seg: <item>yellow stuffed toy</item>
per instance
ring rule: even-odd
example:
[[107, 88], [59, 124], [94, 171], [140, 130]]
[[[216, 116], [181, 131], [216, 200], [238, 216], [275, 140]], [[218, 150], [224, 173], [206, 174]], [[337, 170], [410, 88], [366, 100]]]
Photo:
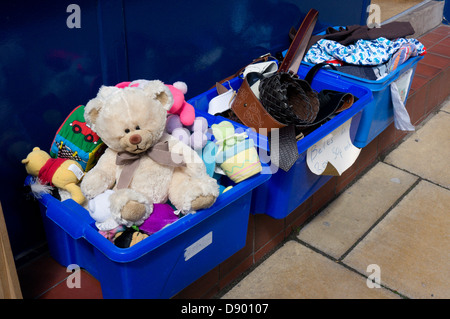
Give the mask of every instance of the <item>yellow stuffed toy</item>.
[[51, 158], [49, 154], [37, 147], [35, 147], [32, 152], [28, 154], [27, 158], [22, 160], [22, 162], [25, 166], [27, 173], [38, 178], [42, 184], [48, 184], [67, 191], [70, 193], [72, 199], [81, 205], [85, 202], [85, 198], [78, 184], [83, 176], [84, 172], [80, 164], [74, 160], [59, 158]]

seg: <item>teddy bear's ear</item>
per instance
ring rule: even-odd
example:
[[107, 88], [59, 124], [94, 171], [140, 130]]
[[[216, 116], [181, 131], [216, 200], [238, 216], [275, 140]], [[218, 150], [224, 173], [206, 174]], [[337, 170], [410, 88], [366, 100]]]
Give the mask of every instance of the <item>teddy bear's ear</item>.
[[95, 131], [95, 124], [99, 114], [100, 109], [102, 108], [107, 97], [111, 96], [114, 93], [122, 89], [112, 86], [102, 86], [99, 90], [97, 97], [92, 99], [86, 104], [84, 114], [85, 119], [88, 125]]
[[95, 129], [94, 129], [96, 121], [98, 117], [99, 112], [103, 105], [102, 101], [99, 97], [95, 97], [97, 98], [92, 99], [86, 104], [84, 112], [84, 117], [88, 126], [95, 131]]
[[166, 111], [170, 110], [174, 102], [172, 93], [170, 91], [168, 87], [162, 82], [158, 80], [154, 80], [152, 81], [148, 81], [142, 88], [147, 95], [151, 98], [157, 100], [161, 103], [163, 107]]

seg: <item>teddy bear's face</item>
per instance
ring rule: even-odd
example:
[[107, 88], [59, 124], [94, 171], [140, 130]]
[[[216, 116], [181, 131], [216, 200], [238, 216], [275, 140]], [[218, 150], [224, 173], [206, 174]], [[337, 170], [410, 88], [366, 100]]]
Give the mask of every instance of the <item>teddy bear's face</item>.
[[165, 127], [167, 111], [156, 104], [153, 100], [149, 99], [141, 92], [137, 90], [129, 92], [124, 88], [114, 99], [107, 104], [105, 110], [99, 114], [96, 125], [97, 133], [108, 146], [116, 151], [126, 151], [137, 154], [147, 150], [152, 146], [160, 139]]
[[159, 141], [164, 131], [167, 114], [167, 109], [171, 106], [173, 101], [169, 90], [161, 87], [162, 91], [152, 94], [150, 94], [141, 88], [129, 87], [123, 89], [108, 87], [107, 93], [100, 91], [98, 97], [87, 104], [85, 114], [86, 120], [90, 123], [92, 128], [101, 138], [104, 143], [110, 148], [118, 152], [126, 151], [131, 153], [138, 154], [147, 150]]

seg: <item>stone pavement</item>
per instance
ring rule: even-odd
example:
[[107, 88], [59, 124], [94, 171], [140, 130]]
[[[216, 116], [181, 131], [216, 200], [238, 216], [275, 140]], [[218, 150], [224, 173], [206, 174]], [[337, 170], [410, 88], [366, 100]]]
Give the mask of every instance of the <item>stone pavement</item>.
[[450, 99], [446, 100], [439, 111], [434, 113], [405, 138], [403, 142], [347, 189], [279, 248], [228, 291], [221, 298], [250, 299], [339, 299], [344, 298], [379, 299], [412, 298], [416, 299], [450, 298], [450, 173]]

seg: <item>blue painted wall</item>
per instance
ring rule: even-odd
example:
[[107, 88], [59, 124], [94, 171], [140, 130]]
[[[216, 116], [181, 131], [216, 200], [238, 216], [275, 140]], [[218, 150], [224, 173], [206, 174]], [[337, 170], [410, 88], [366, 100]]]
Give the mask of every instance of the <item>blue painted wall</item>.
[[[268, 52], [275, 53], [288, 47], [289, 43], [287, 34], [291, 26], [297, 26], [311, 6], [319, 10], [319, 21], [315, 31], [320, 31], [331, 25], [365, 24], [367, 0], [328, 1], [290, 0], [165, 1], [122, 0], [97, 1], [73, 0], [69, 1], [2, 2], [0, 12], [0, 147], [2, 153], [0, 160], [0, 197], [14, 254], [17, 256], [46, 241], [36, 201], [25, 201], [23, 184], [26, 174], [21, 161], [35, 145], [47, 151], [58, 127], [73, 108], [93, 98], [101, 84], [113, 85], [121, 81], [139, 79], [160, 79], [168, 84], [181, 79], [189, 85], [188, 98], [203, 92], [219, 80], [231, 74], [254, 58]], [[81, 9], [81, 28], [68, 28], [65, 22], [72, 12], [65, 12], [70, 3], [76, 3]]]
[[445, 1], [444, 7], [443, 18], [443, 23], [447, 24], [447, 26], [450, 22], [450, 3], [449, 1]]

